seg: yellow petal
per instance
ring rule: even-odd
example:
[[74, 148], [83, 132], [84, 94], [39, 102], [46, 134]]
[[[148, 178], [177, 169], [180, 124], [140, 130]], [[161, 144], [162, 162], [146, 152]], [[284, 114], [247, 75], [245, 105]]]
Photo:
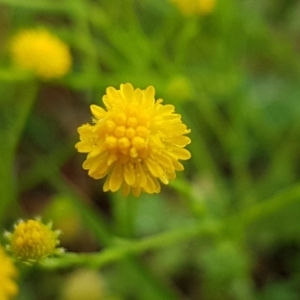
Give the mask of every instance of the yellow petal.
[[169, 170], [174, 170], [174, 168], [171, 158], [168, 157], [167, 152], [165, 154], [163, 153], [158, 154], [154, 155], [155, 154], [151, 155], [156, 158], [155, 159], [157, 162], [158, 163], [166, 169]]
[[154, 161], [150, 158], [147, 158], [145, 161], [145, 163], [151, 173], [154, 177], [159, 177], [163, 175], [164, 173], [161, 167], [158, 163]]
[[109, 179], [109, 187], [112, 192], [118, 191], [121, 186], [123, 182], [123, 169], [122, 165], [117, 163], [111, 173]]
[[[164, 105], [160, 106], [160, 107], [158, 111], [159, 114], [168, 115], [169, 115], [174, 112], [175, 108], [173, 105]], [[171, 115], [172, 118], [174, 118], [174, 115]]]
[[184, 147], [189, 144], [190, 144], [191, 140], [189, 137], [185, 136], [176, 136], [178, 137], [174, 137], [169, 140], [170, 143], [174, 145], [172, 146]]
[[139, 197], [141, 193], [141, 187], [137, 186], [139, 187], [132, 187], [131, 189], [132, 193], [135, 197]]
[[148, 104], [146, 105], [154, 105], [155, 101], [155, 97], [154, 99], [155, 94], [155, 90], [153, 86], [149, 86], [144, 92], [143, 97], [143, 102], [146, 103]]
[[135, 183], [136, 178], [135, 173], [136, 175], [136, 170], [134, 168], [132, 164], [125, 164], [124, 167], [124, 178], [126, 183], [131, 186]]
[[125, 84], [121, 84], [121, 87], [120, 88], [125, 99], [129, 102], [131, 102], [133, 98], [134, 92], [133, 86], [131, 84], [127, 83]]
[[89, 124], [85, 124], [81, 126], [77, 130], [81, 137], [89, 138], [90, 137], [94, 137], [94, 134], [92, 130], [93, 130], [93, 126]]
[[183, 148], [173, 148], [172, 150], [172, 154], [174, 154], [178, 159], [185, 160], [189, 159], [191, 157], [191, 153], [187, 150]]
[[78, 152], [83, 153], [88, 153], [93, 150], [93, 143], [92, 143], [89, 141], [81, 141], [77, 143], [76, 142], [75, 147], [78, 151]]
[[135, 89], [133, 96], [133, 102], [138, 102], [142, 99], [143, 95], [142, 91], [139, 89]]
[[137, 163], [136, 164], [136, 170], [137, 174], [136, 179], [136, 184], [140, 186], [142, 186], [146, 185], [147, 181], [147, 179], [144, 168], [143, 168], [139, 162]]
[[131, 186], [127, 185], [129, 184], [123, 183], [122, 190], [122, 195], [125, 197], [129, 195], [127, 194], [129, 194], [131, 190]]
[[93, 115], [98, 119], [102, 118], [106, 113], [106, 112], [102, 107], [95, 105], [91, 105], [90, 108]]
[[147, 193], [152, 194], [154, 193], [155, 189], [155, 184], [153, 180], [152, 176], [147, 175], [147, 184], [143, 187]]
[[173, 164], [176, 171], [183, 171], [184, 170], [184, 166], [179, 162], [177, 160], [173, 160]]

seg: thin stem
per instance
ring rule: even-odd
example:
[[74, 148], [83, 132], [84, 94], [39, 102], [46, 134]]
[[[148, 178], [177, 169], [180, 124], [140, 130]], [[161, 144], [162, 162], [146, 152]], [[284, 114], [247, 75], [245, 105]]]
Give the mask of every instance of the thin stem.
[[210, 224], [205, 226], [201, 225], [178, 229], [147, 238], [137, 241], [128, 241], [121, 246], [115, 246], [98, 253], [86, 254], [82, 254], [66, 253], [62, 258], [49, 258], [42, 262], [41, 266], [47, 269], [55, 269], [66, 268], [74, 266], [86, 266], [98, 268], [120, 260], [130, 255], [143, 253], [150, 250], [158, 249], [196, 237], [210, 236], [214, 235], [218, 232], [217, 227]]
[[232, 216], [220, 223], [214, 222], [201, 222], [185, 228], [180, 228], [136, 241], [123, 241], [121, 245], [115, 245], [98, 253], [86, 254], [82, 254], [66, 253], [62, 258], [48, 258], [41, 263], [41, 266], [47, 269], [58, 269], [67, 268], [75, 266], [88, 266], [94, 268], [98, 268], [123, 259], [131, 255], [135, 255], [162, 248], [187, 241], [197, 237], [197, 239], [202, 239], [206, 237], [215, 238], [222, 236], [227, 232], [230, 232], [229, 228], [238, 227], [241, 231], [258, 220], [268, 216], [281, 210], [287, 205], [299, 200], [300, 194], [300, 183], [294, 187], [277, 194], [266, 201], [255, 205], [237, 215]]

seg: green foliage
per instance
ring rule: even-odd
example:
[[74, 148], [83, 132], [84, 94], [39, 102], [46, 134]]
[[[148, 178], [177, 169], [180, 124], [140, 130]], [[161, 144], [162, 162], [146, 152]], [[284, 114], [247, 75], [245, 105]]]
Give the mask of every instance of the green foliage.
[[[300, 209], [300, 118], [300, 59], [296, 49], [300, 31], [297, 1], [259, 1], [219, 0], [212, 14], [204, 16], [183, 16], [169, 1], [131, 0], [64, 0], [58, 1], [0, 0], [0, 157], [0, 208], [1, 228], [8, 228], [18, 219], [39, 215], [54, 220], [54, 229], [65, 229], [64, 247], [68, 250], [64, 257], [49, 259], [32, 269], [20, 267], [20, 299], [59, 299], [69, 274], [79, 267], [99, 269], [106, 288], [105, 299], [159, 300], [168, 299], [242, 300], [259, 299], [290, 300], [299, 299], [300, 239], [299, 221]], [[103, 194], [102, 189], [103, 182], [90, 179], [81, 167], [84, 158], [76, 153], [74, 145], [77, 140], [77, 127], [90, 120], [89, 104], [100, 104], [106, 88], [128, 82], [141, 89], [153, 84], [158, 98], [176, 106], [176, 110], [191, 129], [192, 143], [188, 146], [193, 158], [184, 164], [185, 170], [158, 195], [141, 195], [139, 199], [125, 198], [120, 194]], [[70, 73], [64, 78], [54, 81], [43, 81], [18, 71], [12, 64], [8, 52], [10, 37], [19, 29], [39, 26], [49, 28], [71, 47], [74, 62]]]

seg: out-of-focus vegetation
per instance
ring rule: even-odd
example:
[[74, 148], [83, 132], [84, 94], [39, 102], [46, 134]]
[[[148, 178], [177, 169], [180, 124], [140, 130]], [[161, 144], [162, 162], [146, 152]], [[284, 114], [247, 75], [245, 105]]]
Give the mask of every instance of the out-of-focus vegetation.
[[[42, 266], [30, 267], [18, 264], [20, 293], [17, 299], [72, 300], [80, 292], [86, 295], [83, 299], [174, 300], [179, 299], [202, 300], [295, 300], [299, 299], [300, 263], [300, 65], [299, 47], [300, 27], [300, 3], [295, 0], [217, 0], [215, 9], [209, 14], [185, 16], [168, 0], [62, 0], [58, 1], [0, 0], [0, 203], [1, 228], [9, 231], [16, 219], [40, 216], [46, 220], [53, 220], [54, 228], [62, 230], [61, 244], [68, 252], [99, 253], [98, 259], [64, 263], [63, 257], [50, 260]], [[184, 164], [186, 169], [157, 195], [142, 195], [137, 199], [116, 194], [102, 192], [103, 181], [91, 179], [81, 167], [84, 157], [76, 152], [74, 145], [78, 141], [77, 126], [90, 121], [89, 104], [102, 105], [101, 98], [108, 86], [118, 87], [126, 81], [141, 89], [153, 84], [158, 98], [174, 105], [191, 131], [192, 143], [188, 146], [193, 158]], [[48, 81], [35, 78], [19, 71], [12, 63], [9, 54], [9, 44], [12, 36], [21, 29], [45, 27], [71, 46], [73, 68], [65, 78]], [[86, 291], [75, 290], [81, 282]]]

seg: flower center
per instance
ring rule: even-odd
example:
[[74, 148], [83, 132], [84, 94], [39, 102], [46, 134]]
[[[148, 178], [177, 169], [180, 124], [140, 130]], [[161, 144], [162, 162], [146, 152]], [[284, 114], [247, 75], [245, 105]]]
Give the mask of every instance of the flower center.
[[145, 158], [148, 154], [149, 118], [148, 114], [142, 113], [137, 113], [137, 111], [131, 108], [130, 108], [127, 114], [123, 112], [119, 112], [112, 115], [108, 119], [105, 125], [105, 147], [109, 152], [114, 153], [123, 154], [123, 157], [135, 159], [138, 158]]

